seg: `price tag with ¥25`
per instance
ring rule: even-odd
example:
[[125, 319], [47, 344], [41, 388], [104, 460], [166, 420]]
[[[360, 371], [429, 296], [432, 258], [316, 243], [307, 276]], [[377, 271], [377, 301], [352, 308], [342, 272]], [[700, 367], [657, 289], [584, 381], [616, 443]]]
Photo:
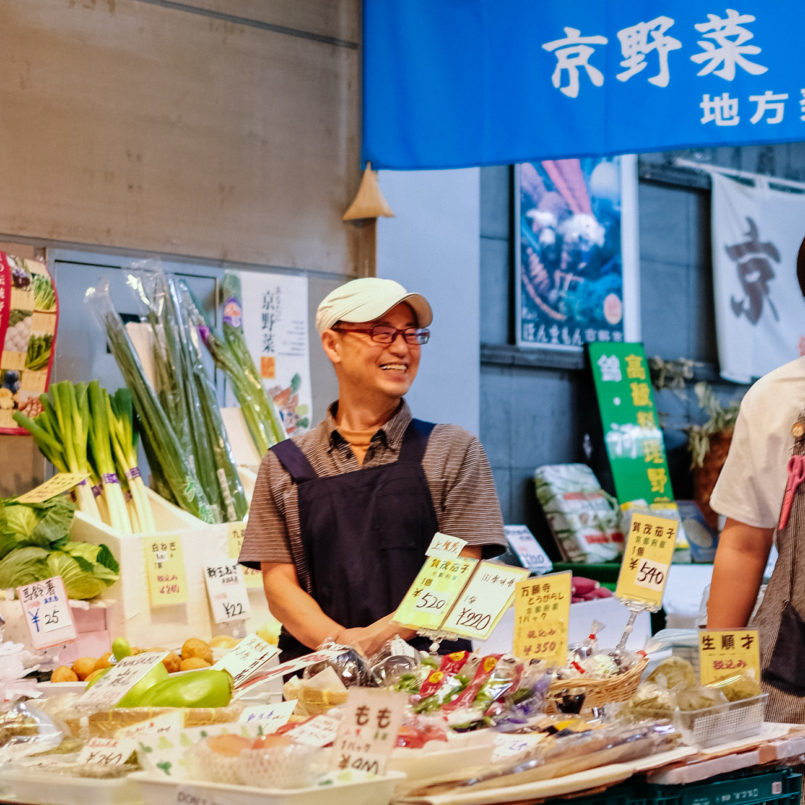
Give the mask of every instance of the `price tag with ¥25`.
[[77, 632], [62, 577], [57, 576], [45, 580], [18, 587], [16, 593], [21, 604], [25, 620], [34, 648], [39, 650], [77, 639]]
[[144, 537], [143, 541], [150, 602], [152, 607], [187, 603], [187, 586], [181, 539], [177, 537], [165, 537], [157, 539]]
[[81, 473], [58, 473], [43, 483], [31, 490], [16, 498], [16, 502], [23, 503], [42, 503], [73, 488], [89, 476], [88, 472]]
[[214, 621], [220, 623], [248, 619], [251, 613], [248, 595], [243, 579], [240, 567], [236, 560], [224, 561], [204, 565], [204, 576]]
[[[245, 532], [246, 524], [242, 522], [229, 523], [228, 532], [228, 553], [230, 558], [235, 559], [239, 557], [244, 538]], [[245, 585], [247, 589], [260, 589], [264, 586], [261, 571], [253, 568], [243, 567], [242, 569]]]
[[513, 601], [516, 583], [529, 575], [529, 569], [490, 562], [482, 561], [478, 565], [470, 581], [464, 589], [441, 627], [445, 632], [461, 635], [477, 640], [484, 640], [489, 636]]
[[560, 666], [565, 664], [567, 654], [569, 611], [571, 600], [571, 587], [572, 575], [569, 571], [518, 582], [515, 593], [515, 615], [513, 641], [513, 653], [519, 658], [529, 660], [534, 658], [543, 660], [550, 666]]
[[660, 609], [665, 586], [675, 546], [678, 521], [635, 512], [632, 519], [616, 588], [615, 596], [623, 601], [640, 603], [649, 609]]
[[443, 559], [429, 556], [393, 616], [395, 622], [414, 629], [438, 630], [472, 574], [472, 570], [479, 563], [476, 559], [461, 557], [450, 559]]
[[742, 630], [703, 630], [699, 632], [699, 652], [701, 681], [704, 686], [738, 674], [752, 676], [755, 680], [760, 681], [760, 664], [758, 631], [753, 629]]

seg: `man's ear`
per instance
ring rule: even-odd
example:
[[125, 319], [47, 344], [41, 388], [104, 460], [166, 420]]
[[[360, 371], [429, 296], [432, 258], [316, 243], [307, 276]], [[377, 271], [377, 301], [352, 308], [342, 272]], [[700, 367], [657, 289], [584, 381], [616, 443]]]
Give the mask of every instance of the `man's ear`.
[[334, 364], [340, 363], [340, 343], [336, 333], [328, 328], [321, 335], [321, 341], [323, 349], [330, 361]]

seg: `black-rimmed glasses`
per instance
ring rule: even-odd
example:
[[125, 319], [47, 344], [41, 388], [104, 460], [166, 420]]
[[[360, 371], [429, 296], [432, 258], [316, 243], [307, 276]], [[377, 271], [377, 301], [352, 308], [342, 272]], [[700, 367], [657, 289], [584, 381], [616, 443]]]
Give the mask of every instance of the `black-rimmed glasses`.
[[331, 329], [337, 332], [348, 333], [346, 332], [368, 334], [373, 341], [386, 345], [394, 343], [398, 335], [402, 336], [409, 345], [424, 345], [429, 341], [430, 333], [428, 328], [395, 328], [388, 325], [376, 325], [370, 328], [348, 328], [334, 325]]

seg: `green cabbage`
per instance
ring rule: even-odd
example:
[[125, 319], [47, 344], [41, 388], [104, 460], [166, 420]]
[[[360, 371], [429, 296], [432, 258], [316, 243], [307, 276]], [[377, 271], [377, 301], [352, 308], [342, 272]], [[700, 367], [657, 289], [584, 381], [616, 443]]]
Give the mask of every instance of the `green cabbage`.
[[52, 575], [47, 572], [47, 559], [50, 554], [48, 550], [34, 546], [27, 546], [13, 549], [0, 562], [0, 588], [12, 588], [48, 578]]
[[57, 547], [67, 540], [76, 506], [64, 496], [58, 496], [43, 503], [35, 504], [23, 504], [12, 500], [0, 501], [0, 558], [15, 548], [33, 545], [45, 548]]

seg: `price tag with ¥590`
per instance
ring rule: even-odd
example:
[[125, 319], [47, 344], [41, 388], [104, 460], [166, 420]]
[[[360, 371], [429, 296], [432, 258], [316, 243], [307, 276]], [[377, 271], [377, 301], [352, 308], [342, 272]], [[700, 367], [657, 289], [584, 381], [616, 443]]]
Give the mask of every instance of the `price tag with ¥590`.
[[393, 620], [402, 625], [415, 629], [438, 630], [469, 579], [478, 560], [470, 558], [458, 557], [451, 559], [442, 559], [429, 556], [394, 614]]
[[45, 580], [18, 587], [16, 592], [23, 609], [23, 613], [33, 646], [37, 650], [75, 640], [77, 636], [77, 632], [62, 577], [57, 576]]
[[529, 575], [529, 569], [490, 562], [482, 561], [477, 567], [470, 581], [461, 594], [441, 628], [446, 632], [461, 635], [477, 640], [484, 640], [490, 635], [506, 610], [510, 607], [513, 600], [516, 583]]
[[572, 575], [569, 571], [525, 580], [518, 583], [515, 593], [515, 619], [513, 639], [513, 653], [519, 658], [529, 660], [534, 658], [543, 660], [550, 666], [560, 666], [565, 664], [567, 655], [568, 630]]
[[616, 588], [615, 596], [624, 601], [636, 602], [652, 609], [658, 609], [661, 605], [665, 586], [675, 546], [678, 521], [635, 512], [632, 519]]

